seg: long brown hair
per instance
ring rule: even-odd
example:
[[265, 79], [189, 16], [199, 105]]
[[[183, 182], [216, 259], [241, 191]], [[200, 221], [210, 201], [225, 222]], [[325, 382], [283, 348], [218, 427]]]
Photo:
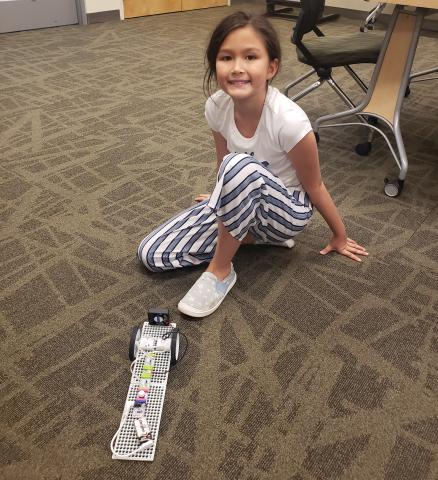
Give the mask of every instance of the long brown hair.
[[271, 23], [263, 15], [254, 15], [242, 11], [238, 11], [225, 17], [216, 27], [212, 33], [209, 43], [206, 50], [205, 58], [207, 66], [204, 78], [203, 88], [204, 92], [207, 96], [211, 96], [211, 84], [213, 80], [216, 81], [216, 59], [221, 46], [228, 34], [235, 30], [249, 25], [258, 33], [262, 36], [267, 50], [270, 61], [278, 59], [278, 66], [281, 62], [281, 48], [277, 33]]

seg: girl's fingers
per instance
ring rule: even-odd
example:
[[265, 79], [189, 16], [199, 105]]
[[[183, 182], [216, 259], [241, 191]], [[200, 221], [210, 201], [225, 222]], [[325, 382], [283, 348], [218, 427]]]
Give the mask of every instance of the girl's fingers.
[[352, 247], [344, 249], [341, 253], [344, 255], [349, 257], [356, 261], [361, 262], [363, 261], [357, 256], [359, 255], [366, 256], [369, 254], [364, 249], [362, 250], [358, 248], [350, 248]]
[[362, 262], [362, 261], [358, 256], [351, 252], [350, 253], [349, 251], [347, 256], [354, 260], [358, 262]]
[[355, 253], [352, 249], [344, 248], [346, 249], [338, 250], [338, 253], [354, 260], [358, 262], [362, 262], [362, 261]]
[[329, 245], [325, 247], [325, 248], [320, 251], [320, 254], [325, 255], [333, 250], [333, 248]]
[[364, 247], [358, 244], [354, 241], [350, 239], [347, 239], [347, 247], [349, 247], [351, 251], [353, 251], [356, 253], [364, 255], [368, 255], [368, 253]]
[[360, 255], [366, 256], [370, 254], [364, 249], [366, 248], [360, 247], [352, 247], [348, 246], [347, 249], [352, 252], [357, 254]]
[[320, 254], [325, 255], [335, 250], [339, 253], [358, 262], [363, 262], [359, 256], [368, 256], [369, 254], [364, 247], [358, 244], [352, 239], [348, 238], [347, 243], [344, 247], [338, 248], [335, 247], [330, 244], [320, 251]]
[[361, 249], [365, 248], [363, 247], [356, 242], [350, 239], [347, 240], [347, 245], [357, 248], [363, 248]]
[[204, 201], [205, 200], [209, 198], [209, 195], [207, 194], [201, 194], [196, 197], [195, 196], [195, 201], [198, 202]]

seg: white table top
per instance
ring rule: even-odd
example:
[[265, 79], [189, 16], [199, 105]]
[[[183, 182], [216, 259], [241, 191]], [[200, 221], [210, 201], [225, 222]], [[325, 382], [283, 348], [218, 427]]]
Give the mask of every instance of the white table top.
[[[396, 4], [410, 6], [427, 8], [438, 9], [438, 0], [387, 0], [383, 3], [394, 4]], [[365, 0], [368, 1], [370, 0]]]

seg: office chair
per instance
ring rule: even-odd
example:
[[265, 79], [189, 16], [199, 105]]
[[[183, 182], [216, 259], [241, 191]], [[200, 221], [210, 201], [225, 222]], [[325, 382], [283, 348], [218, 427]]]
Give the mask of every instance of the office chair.
[[[363, 91], [367, 93], [367, 86], [352, 69], [350, 65], [365, 63], [376, 63], [383, 40], [383, 33], [375, 32], [368, 34], [359, 33], [347, 34], [326, 37], [317, 26], [318, 19], [322, 16], [325, 5], [325, 0], [301, 0], [301, 10], [292, 33], [291, 41], [296, 46], [298, 59], [301, 63], [312, 66], [311, 70], [293, 81], [283, 88], [284, 95], [289, 96], [289, 90], [313, 74], [318, 75], [318, 80], [294, 96], [290, 97], [293, 101], [297, 101], [327, 82], [342, 100], [351, 108], [355, 106], [351, 100], [332, 77], [332, 69], [336, 67], [344, 67]], [[317, 37], [309, 38], [303, 36], [312, 31], [315, 33]], [[360, 121], [367, 122], [364, 116]]]

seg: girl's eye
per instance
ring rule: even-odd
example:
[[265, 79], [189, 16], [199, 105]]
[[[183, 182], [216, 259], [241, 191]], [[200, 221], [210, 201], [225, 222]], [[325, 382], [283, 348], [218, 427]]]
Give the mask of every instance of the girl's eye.
[[251, 60], [249, 61], [256, 59], [256, 56], [254, 55], [247, 55], [247, 60]]
[[220, 60], [224, 61], [228, 61], [231, 60], [231, 56], [228, 56], [227, 55], [220, 57]]

